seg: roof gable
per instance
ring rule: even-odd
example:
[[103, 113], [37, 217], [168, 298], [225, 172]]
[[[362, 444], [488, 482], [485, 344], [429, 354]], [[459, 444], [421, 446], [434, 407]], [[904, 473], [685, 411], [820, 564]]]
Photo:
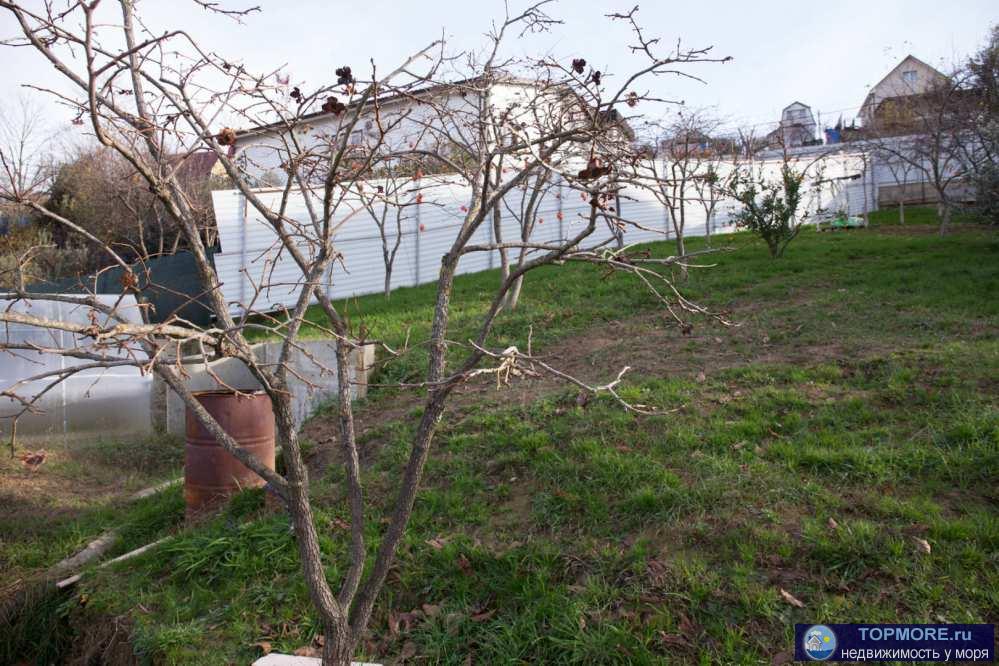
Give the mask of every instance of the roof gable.
[[[950, 78], [932, 66], [912, 55], [908, 54], [900, 61], [884, 76], [875, 85], [871, 86], [870, 90], [865, 98], [862, 108], [871, 106], [874, 101], [874, 97], [881, 87], [892, 84], [893, 79], [900, 71], [904, 71], [906, 67], [914, 67], [928, 72], [931, 78], [941, 80]], [[888, 95], [881, 95], [882, 98], [899, 96], [898, 92]]]

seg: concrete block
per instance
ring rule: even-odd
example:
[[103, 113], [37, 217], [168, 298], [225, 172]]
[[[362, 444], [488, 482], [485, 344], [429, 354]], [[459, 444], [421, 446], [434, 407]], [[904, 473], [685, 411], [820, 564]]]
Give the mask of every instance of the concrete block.
[[[301, 426], [319, 407], [333, 399], [339, 391], [336, 373], [336, 360], [334, 343], [330, 340], [303, 340], [291, 354], [289, 380], [292, 396], [292, 413], [296, 426]], [[262, 387], [243, 362], [232, 358], [225, 358], [206, 363], [202, 361], [185, 364], [186, 386], [195, 391], [219, 390], [227, 386], [241, 390], [257, 390]], [[184, 435], [186, 407], [179, 395], [163, 386], [166, 396], [152, 401], [153, 419], [171, 433]], [[363, 397], [367, 392], [367, 381], [375, 360], [375, 345], [367, 345], [352, 354], [349, 373], [352, 383], [350, 388], [353, 398]], [[280, 342], [254, 344], [254, 351], [263, 366], [275, 367], [280, 353]]]
[[[320, 658], [295, 656], [276, 653], [271, 653], [253, 662], [253, 666], [318, 666], [322, 663]], [[382, 666], [380, 664], [361, 662], [351, 662], [351, 666]]]

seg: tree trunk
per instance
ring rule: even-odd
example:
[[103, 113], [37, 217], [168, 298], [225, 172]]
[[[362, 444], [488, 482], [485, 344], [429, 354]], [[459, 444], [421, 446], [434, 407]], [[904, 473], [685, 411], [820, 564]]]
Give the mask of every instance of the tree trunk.
[[[446, 384], [438, 388], [431, 388], [428, 393], [423, 414], [414, 437], [408, 461], [400, 482], [391, 520], [380, 544], [368, 578], [355, 598], [350, 611], [350, 625], [351, 639], [356, 646], [368, 623], [375, 601], [385, 581], [412, 513], [415, 499], [430, 451], [432, 442], [453, 385]], [[450, 305], [457, 259], [449, 253], [442, 258], [429, 349], [427, 379], [432, 386], [443, 379], [446, 365], [447, 333], [450, 315]]]
[[[501, 245], [503, 241], [502, 234], [502, 214], [500, 208], [500, 204], [496, 203], [493, 207], [492, 215], [493, 213], [494, 242]], [[509, 254], [505, 248], [501, 247], [498, 251], [499, 252], [501, 273], [500, 280], [501, 285], [506, 281], [511, 272]]]
[[504, 300], [504, 309], [515, 310], [518, 304], [523, 282], [523, 274], [515, 279], [515, 281], [507, 293]]
[[391, 287], [392, 265], [390, 262], [386, 262], [385, 265], [386, 269], [384, 283], [384, 297], [389, 300], [391, 293]]
[[[676, 243], [677, 255], [682, 258], [685, 254], [685, 244], [683, 234], [678, 232]], [[687, 267], [681, 263], [679, 266], [679, 271], [681, 281], [686, 281], [688, 277]]]
[[337, 601], [327, 581], [320, 550], [318, 537], [309, 496], [308, 473], [302, 458], [297, 434], [294, 427], [289, 396], [272, 394], [272, 402], [275, 413], [277, 434], [284, 447], [283, 458], [287, 467], [288, 489], [288, 501], [287, 506], [293, 526], [304, 576], [310, 597], [320, 616], [325, 632], [323, 658], [323, 666], [339, 666], [349, 664], [353, 643], [346, 614]]
[[899, 221], [900, 225], [904, 225], [905, 221], [905, 197], [904, 190], [901, 199], [900, 197], [899, 210]]
[[322, 659], [322, 666], [350, 666], [351, 662], [353, 641], [351, 640], [349, 627], [345, 621], [340, 622], [324, 622], [324, 639]]
[[938, 215], [940, 222], [939, 234], [942, 236], [946, 235], [949, 226], [951, 215], [951, 209], [947, 202], [942, 198], [937, 207]]

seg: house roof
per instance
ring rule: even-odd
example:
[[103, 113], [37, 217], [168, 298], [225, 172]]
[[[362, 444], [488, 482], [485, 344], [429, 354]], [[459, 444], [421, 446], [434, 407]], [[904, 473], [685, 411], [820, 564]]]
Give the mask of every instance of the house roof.
[[177, 175], [183, 178], [189, 178], [195, 180], [201, 180], [206, 179], [210, 176], [218, 158], [214, 151], [200, 150], [187, 154], [170, 156], [167, 161], [172, 164], [180, 162], [177, 171]]
[[[393, 103], [418, 97], [430, 95], [443, 89], [473, 85], [481, 83], [484, 77], [479, 76], [456, 81], [435, 83], [404, 93], [393, 93], [378, 98], [378, 104]], [[606, 109], [601, 112], [600, 120], [618, 126], [633, 140], [636, 134], [627, 119], [616, 109]], [[286, 123], [278, 121], [235, 131], [237, 139], [262, 133], [275, 129], [286, 128]], [[535, 86], [541, 82], [536, 80], [504, 74], [494, 79], [492, 83], [496, 83], [526, 86]], [[306, 122], [337, 115], [331, 112], [318, 111], [306, 114], [296, 119], [296, 122]], [[345, 105], [347, 109], [355, 109], [361, 103], [357, 100]], [[375, 101], [370, 99], [365, 104], [370, 106]]]
[[938, 76], [942, 78], [948, 78], [947, 76], [932, 66], [918, 58], [910, 54], [908, 54], [874, 85], [871, 88], [862, 105], [862, 109], [869, 106], [873, 100], [874, 91], [907, 63], [913, 62], [925, 67]]
[[[386, 104], [416, 97], [427, 96], [446, 88], [471, 86], [481, 82], [484, 77], [473, 77], [450, 82], [432, 83], [420, 88], [403, 93], [397, 92], [381, 96], [376, 100], [380, 104]], [[242, 129], [236, 131], [237, 138], [241, 138], [285, 127], [286, 123], [279, 121]], [[537, 85], [537, 81], [506, 75], [502, 75], [493, 82], [517, 85]], [[297, 118], [295, 122], [305, 122], [338, 115], [332, 112], [320, 111], [305, 114]], [[360, 104], [360, 100], [355, 100], [345, 105], [347, 109], [355, 109]], [[374, 104], [375, 100], [370, 99], [364, 104], [369, 105]]]

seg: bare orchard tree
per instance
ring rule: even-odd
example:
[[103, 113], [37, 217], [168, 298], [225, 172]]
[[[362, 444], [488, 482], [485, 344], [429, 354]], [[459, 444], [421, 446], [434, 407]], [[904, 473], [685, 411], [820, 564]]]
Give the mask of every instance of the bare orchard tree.
[[[701, 113], [683, 110], [668, 123], [653, 125], [658, 131], [650, 159], [636, 160], [632, 183], [652, 193], [656, 200], [663, 205], [673, 232], [678, 255], [685, 255], [687, 223], [691, 211], [701, 209], [700, 192], [696, 182], [704, 177], [703, 160], [710, 149], [709, 144], [708, 127]], [[687, 277], [686, 266], [680, 264], [680, 273], [683, 280]]]
[[728, 186], [735, 169], [727, 167], [730, 156], [729, 142], [715, 137], [720, 125], [720, 120], [705, 113], [700, 115], [701, 134], [707, 138], [707, 142], [699, 157], [699, 168], [693, 180], [693, 186], [698, 200], [705, 214], [705, 237], [707, 245], [711, 246], [711, 236], [718, 204], [725, 198]]
[[56, 134], [46, 123], [41, 103], [35, 98], [23, 93], [16, 98], [0, 103], [0, 149], [4, 150], [7, 159], [0, 174], [0, 182], [5, 188], [37, 191], [45, 189], [53, 176], [55, 168], [55, 158], [51, 146]]
[[418, 162], [408, 170], [405, 163], [393, 159], [376, 164], [375, 178], [367, 188], [359, 183], [357, 189], [358, 198], [377, 228], [385, 271], [383, 292], [386, 299], [391, 297], [393, 270], [404, 237], [418, 233], [418, 228], [414, 228], [414, 224], [418, 224], [417, 210], [422, 200], [420, 179], [414, 177], [419, 166]]
[[975, 139], [964, 121], [970, 116], [965, 111], [974, 101], [975, 94], [967, 88], [962, 76], [956, 74], [936, 83], [925, 93], [885, 100], [876, 112], [871, 123], [865, 130], [870, 153], [908, 165], [910, 173], [932, 189], [937, 205], [941, 235], [946, 233], [954, 210], [959, 201], [958, 189], [970, 176], [966, 157], [968, 153], [966, 144]]
[[976, 91], [974, 101], [965, 107], [965, 125], [972, 139], [965, 144], [969, 146], [966, 162], [970, 165], [975, 191], [975, 210], [992, 226], [999, 224], [999, 23], [991, 27], [984, 45], [975, 53], [971, 55], [963, 67], [969, 88]]
[[[293, 86], [281, 71], [259, 73], [203, 48], [182, 30], [146, 32], [131, 0], [112, 3], [80, 2], [65, 8], [0, 0], [0, 6], [21, 30], [7, 45], [31, 49], [51, 65], [73, 92], [50, 92], [76, 110], [96, 140], [130, 164], [180, 231], [196, 265], [215, 323], [202, 328], [175, 316], [161, 323], [137, 322], [95, 295], [28, 295], [19, 280], [3, 298], [69, 301], [92, 312], [89, 323], [46, 319], [10, 308], [0, 313], [0, 320], [86, 336], [90, 346], [43, 350], [81, 359], [81, 367], [131, 366], [159, 375], [224, 449], [263, 478], [290, 515], [306, 585], [324, 632], [323, 664], [347, 664], [357, 652], [409, 522], [439, 422], [454, 390], [474, 377], [489, 373], [502, 380], [520, 374], [549, 372], [589, 392], [609, 393], [627, 409], [647, 411], [622, 399], [617, 391], [625, 367], [612, 382], [599, 385], [567, 374], [518, 347], [492, 348], [492, 331], [508, 295], [520, 279], [539, 267], [584, 262], [633, 276], [630, 288], [650, 289], [677, 323], [706, 311], [682, 297], [669, 281], [669, 267], [683, 257], [657, 259], [611, 247], [595, 233], [603, 224], [625, 229], [631, 223], [613, 210], [619, 174], [631, 157], [614, 134], [619, 105], [657, 102], [641, 90], [643, 78], [681, 71], [684, 64], [712, 60], [707, 50], [655, 53], [656, 43], [639, 30], [634, 12], [609, 18], [630, 24], [637, 42], [629, 47], [647, 58], [637, 70], [614, 78], [578, 65], [533, 58], [503, 60], [505, 42], [558, 25], [541, 2], [497, 21], [481, 51], [449, 55], [445, 45], [436, 41], [390, 71], [362, 73], [340, 63], [336, 83], [315, 87]], [[427, 340], [421, 341], [429, 356], [423, 379], [410, 386], [426, 390], [423, 409], [385, 526], [372, 545], [351, 401], [350, 356], [366, 341], [330, 298], [331, 286], [349, 278], [350, 256], [337, 243], [337, 231], [364, 218], [356, 196], [378, 173], [376, 161], [393, 153], [466, 188], [467, 199], [441, 258]], [[309, 491], [309, 478], [292, 412], [292, 356], [301, 350], [300, 335], [310, 306], [315, 303], [328, 320], [324, 327], [335, 348], [336, 367], [318, 369], [335, 374], [341, 389], [336, 405], [344, 502], [350, 517], [349, 544], [339, 578], [328, 577]], [[199, 214], [178, 175], [176, 156], [212, 151], [253, 214], [274, 236], [274, 259], [291, 263], [296, 278], [267, 269], [254, 273], [251, 294], [237, 302], [228, 301], [207, 249]], [[281, 443], [284, 473], [269, 469], [229, 436], [184, 383], [180, 365], [181, 351], [200, 350], [203, 360], [227, 357], [243, 363], [270, 398]], [[586, 198], [566, 237], [553, 240], [475, 240], [503, 199], [527, 182], [529, 190], [542, 174]], [[526, 253], [498, 286], [473, 338], [463, 345], [450, 341], [451, 298], [461, 258], [502, 249]], [[230, 156], [238, 123], [274, 126], [281, 138], [272, 153], [281, 157], [268, 172], [277, 189], [254, 190], [259, 174], [249, 172], [254, 159]], [[65, 215], [52, 212], [26, 186], [6, 184], [3, 199], [27, 206], [83, 238], [123, 271], [124, 293], [136, 293], [137, 269], [106, 243]], [[264, 332], [279, 342], [279, 356], [264, 363], [247, 339], [248, 331]], [[494, 99], [506, 70], [525, 74], [520, 101]], [[265, 303], [269, 288], [293, 289], [293, 304], [278, 316]], [[389, 100], [418, 100], [419, 118], [391, 110]], [[34, 379], [56, 385], [68, 375], [63, 369]], [[462, 82], [454, 84], [437, 77], [443, 62]], [[366, 150], [358, 151], [352, 137], [359, 128], [366, 132]], [[9, 390], [7, 394], [32, 409], [32, 396]], [[291, 200], [304, 201], [305, 214], [289, 215]], [[333, 122], [334, 131], [316, 130], [320, 117]], [[0, 351], [13, 354], [25, 351], [7, 340]], [[516, 167], [496, 176], [500, 160]], [[220, 12], [216, 3], [199, 3]]]
[[[44, 123], [41, 103], [28, 96], [22, 95], [0, 105], [0, 150], [6, 157], [0, 172], [0, 191], [21, 190], [42, 193], [47, 190], [55, 171], [55, 157], [50, 147], [54, 132]], [[29, 281], [50, 277], [58, 264], [52, 258], [51, 235], [33, 223], [30, 208], [26, 205], [0, 199], [0, 285], [7, 285], [26, 255], [29, 260], [25, 267], [29, 272]]]
[[912, 181], [913, 173], [915, 169], [910, 161], [901, 158], [892, 151], [879, 150], [876, 146], [871, 155], [872, 163], [882, 166], [890, 173], [896, 186], [899, 215], [899, 223], [905, 225], [905, 206], [906, 200], [909, 195], [909, 185]]
[[[494, 210], [494, 238], [498, 246], [501, 268], [501, 284], [510, 278], [512, 273], [520, 270], [528, 260], [530, 253], [530, 243], [537, 225], [545, 223], [540, 213], [541, 208], [553, 189], [553, 172], [547, 168], [542, 168], [532, 177], [526, 178], [518, 189], [522, 196], [508, 196], [502, 201], [503, 211]], [[503, 227], [501, 222], [505, 218], [515, 221], [520, 234], [512, 242], [523, 244], [516, 250], [504, 246]], [[523, 284], [523, 274], [521, 274], [508, 291], [503, 304], [504, 309], [514, 310], [517, 306]], [[511, 258], [516, 255], [516, 262]]]

